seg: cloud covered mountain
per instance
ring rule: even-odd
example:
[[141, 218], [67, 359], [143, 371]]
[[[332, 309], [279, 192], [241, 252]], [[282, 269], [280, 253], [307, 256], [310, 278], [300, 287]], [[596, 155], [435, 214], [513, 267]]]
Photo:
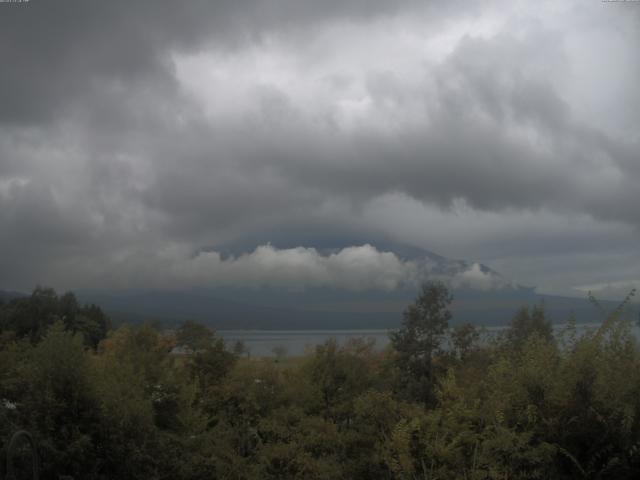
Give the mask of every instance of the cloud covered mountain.
[[145, 269], [144, 264], [131, 261], [124, 265], [120, 275], [137, 278], [146, 288], [166, 290], [190, 288], [246, 288], [250, 289], [271, 288], [293, 291], [322, 288], [351, 291], [389, 291], [415, 289], [424, 281], [437, 280], [445, 282], [453, 288], [468, 288], [474, 290], [494, 290], [519, 288], [488, 267], [479, 263], [448, 259], [425, 250], [414, 250], [412, 255], [407, 256], [366, 244], [333, 249], [320, 249], [300, 246], [288, 248], [278, 248], [270, 244], [263, 244], [245, 253], [231, 254], [212, 249], [202, 249], [192, 256], [176, 250], [164, 252], [160, 261], [154, 263], [154, 269]]
[[[250, 277], [259, 285], [301, 283], [317, 289], [343, 282], [353, 289], [392, 289], [410, 277], [411, 268], [388, 256], [356, 249], [326, 259], [310, 250], [276, 251], [253, 249], [269, 240], [285, 248], [272, 232], [286, 232], [286, 248], [313, 245], [322, 253], [319, 235], [342, 236], [340, 246], [361, 245], [383, 238], [433, 249], [450, 257], [491, 259], [490, 265], [507, 276], [552, 294], [572, 294], [576, 286], [638, 282], [640, 271], [638, 188], [640, 40], [640, 9], [630, 3], [543, 0], [535, 2], [471, 2], [264, 0], [178, 2], [166, 0], [108, 1], [0, 2], [0, 56], [6, 63], [0, 83], [0, 288], [26, 290], [39, 282], [59, 289], [127, 289], [143, 285], [156, 289], [214, 288]], [[192, 255], [200, 246], [242, 243], [247, 254], [230, 263], [212, 253]], [[494, 286], [480, 266], [459, 279], [464, 283]], [[276, 273], [261, 262], [292, 266]], [[338, 275], [349, 260], [352, 277]]]
[[[169, 288], [169, 282], [163, 288], [119, 290], [80, 291], [81, 298], [99, 303], [120, 320], [157, 320], [173, 323], [189, 318], [199, 320], [219, 329], [279, 329], [394, 328], [399, 324], [404, 309], [414, 298], [421, 283], [428, 280], [439, 280], [448, 284], [454, 295], [454, 324], [466, 321], [489, 325], [506, 323], [520, 306], [538, 302], [542, 299], [532, 289], [515, 284], [487, 266], [473, 261], [449, 259], [423, 249], [399, 246], [392, 251], [366, 244], [341, 248], [318, 249], [308, 247], [280, 248], [265, 244], [243, 254], [221, 253], [215, 250], [203, 251], [193, 257], [191, 265], [178, 272], [181, 285], [188, 275], [198, 279], [197, 285], [208, 285], [184, 289]], [[583, 300], [568, 299], [558, 311], [565, 315], [587, 305]]]

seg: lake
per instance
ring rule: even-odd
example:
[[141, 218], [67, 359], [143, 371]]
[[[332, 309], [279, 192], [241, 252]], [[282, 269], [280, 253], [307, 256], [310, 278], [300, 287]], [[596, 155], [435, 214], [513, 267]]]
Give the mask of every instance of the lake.
[[[376, 348], [381, 350], [389, 344], [389, 329], [360, 329], [356, 330], [221, 330], [216, 332], [222, 336], [229, 345], [241, 340], [253, 357], [275, 356], [274, 349], [279, 348], [286, 356], [296, 356], [304, 354], [333, 337], [341, 345], [353, 338], [366, 338], [375, 340]], [[505, 326], [482, 328], [484, 341], [503, 331]], [[595, 323], [575, 325], [578, 334], [597, 328], [601, 324]], [[567, 326], [563, 324], [558, 324], [553, 327], [557, 333]], [[640, 329], [634, 325], [633, 330], [636, 338], [640, 338]]]

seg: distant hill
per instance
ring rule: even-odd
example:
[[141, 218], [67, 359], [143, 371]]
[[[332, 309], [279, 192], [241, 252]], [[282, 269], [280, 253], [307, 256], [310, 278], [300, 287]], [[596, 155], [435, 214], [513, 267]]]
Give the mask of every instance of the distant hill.
[[11, 300], [15, 298], [18, 298], [26, 296], [26, 294], [18, 292], [12, 291], [8, 291], [0, 290], [0, 302], [6, 302]]
[[[258, 329], [273, 330], [397, 328], [400, 324], [403, 310], [414, 298], [408, 295], [402, 299], [381, 294], [378, 300], [355, 298], [346, 301], [326, 303], [302, 303], [297, 307], [285, 304], [279, 307], [250, 302], [240, 302], [218, 297], [221, 291], [207, 291], [159, 292], [125, 292], [117, 294], [81, 293], [80, 300], [98, 304], [118, 322], [133, 322], [154, 321], [169, 325], [174, 325], [186, 319], [193, 319], [207, 324], [216, 329]], [[543, 304], [550, 318], [556, 323], [563, 323], [573, 314], [581, 324], [601, 321], [600, 313], [585, 299], [539, 295], [501, 295], [491, 292], [454, 291], [453, 314], [452, 324], [469, 323], [489, 326], [506, 325], [521, 306]], [[615, 304], [611, 302], [602, 302], [606, 307], [614, 308]], [[311, 299], [313, 292], [307, 292], [304, 296], [307, 300]]]
[[[403, 309], [414, 300], [417, 292], [415, 288], [404, 288], [389, 292], [377, 291], [358, 292], [326, 288], [312, 288], [294, 292], [276, 288], [226, 288], [198, 289], [179, 291], [78, 291], [81, 301], [98, 304], [118, 322], [158, 321], [168, 325], [174, 325], [186, 319], [197, 320], [217, 329], [289, 329], [293, 330], [316, 329], [347, 329], [396, 328], [401, 322]], [[581, 324], [601, 320], [599, 312], [585, 299], [536, 294], [534, 289], [514, 284], [489, 267], [475, 262], [449, 259], [425, 250], [409, 247], [394, 246], [393, 251], [401, 258], [418, 264], [424, 280], [438, 279], [449, 283], [453, 293], [453, 324], [466, 322], [490, 326], [507, 324], [521, 306], [543, 303], [550, 318], [556, 323], [563, 323], [573, 314]], [[612, 302], [602, 302], [605, 308], [613, 309], [617, 305]]]

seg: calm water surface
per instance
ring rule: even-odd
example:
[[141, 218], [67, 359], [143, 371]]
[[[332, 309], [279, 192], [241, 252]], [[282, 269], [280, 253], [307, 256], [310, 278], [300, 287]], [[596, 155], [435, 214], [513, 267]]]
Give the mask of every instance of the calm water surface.
[[[384, 349], [389, 343], [389, 335], [390, 329], [362, 329], [358, 330], [280, 330], [276, 331], [260, 330], [222, 330], [217, 332], [231, 345], [237, 341], [242, 341], [252, 356], [275, 356], [274, 350], [281, 349], [284, 354], [290, 356], [296, 356], [312, 351], [315, 346], [323, 343], [332, 337], [341, 345], [345, 344], [349, 339], [358, 338], [373, 339], [377, 349]], [[483, 336], [485, 341], [503, 331], [507, 327], [483, 327]], [[600, 324], [577, 324], [576, 329], [578, 335], [587, 331], [597, 328]], [[556, 332], [561, 332], [567, 325], [558, 324], [553, 326]], [[640, 339], [640, 329], [635, 325], [632, 332]]]

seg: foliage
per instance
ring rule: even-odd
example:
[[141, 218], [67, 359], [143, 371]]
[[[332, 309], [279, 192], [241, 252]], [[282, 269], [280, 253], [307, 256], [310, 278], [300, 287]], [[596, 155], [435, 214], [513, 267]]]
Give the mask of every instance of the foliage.
[[430, 282], [423, 285], [420, 293], [413, 304], [409, 305], [405, 311], [402, 326], [399, 330], [391, 333], [390, 337], [393, 348], [396, 353], [395, 360], [397, 367], [396, 375], [399, 382], [399, 389], [410, 399], [422, 401], [428, 404], [433, 403], [435, 387], [434, 356], [438, 353], [448, 325], [451, 315], [449, 308], [452, 298], [446, 286], [439, 282]]
[[40, 341], [47, 331], [56, 321], [60, 321], [64, 326], [65, 330], [75, 333], [80, 333], [86, 345], [96, 348], [98, 344], [106, 335], [110, 327], [109, 320], [99, 307], [92, 305], [81, 306], [74, 295], [70, 291], [59, 297], [54, 290], [49, 288], [37, 287], [30, 296], [13, 299], [6, 303], [0, 305], [0, 334], [6, 335], [9, 333], [17, 338], [27, 338], [33, 343]]
[[543, 305], [538, 305], [531, 308], [527, 307], [523, 307], [517, 312], [505, 334], [505, 342], [507, 347], [517, 350], [521, 349], [531, 336], [535, 335], [547, 341], [552, 341], [554, 337], [551, 322], [546, 317]]
[[191, 320], [187, 320], [176, 330], [176, 343], [180, 346], [184, 347], [190, 350], [190, 352], [196, 352], [205, 349], [211, 345], [214, 338], [214, 334], [210, 329], [203, 325]]
[[[162, 332], [149, 325], [125, 326], [110, 332], [95, 348], [63, 313], [81, 310], [71, 299], [45, 290], [22, 302], [4, 304], [0, 340], [0, 446], [5, 445], [12, 432], [23, 427], [35, 434], [42, 460], [42, 478], [113, 479], [400, 479], [632, 479], [640, 476], [640, 350], [622, 309], [615, 310], [598, 329], [578, 336], [574, 325], [567, 328], [562, 341], [557, 341], [541, 308], [519, 310], [503, 338], [494, 343], [481, 343], [477, 330], [468, 324], [453, 328], [448, 338], [453, 349], [444, 351], [450, 296], [443, 286], [427, 285], [406, 314], [402, 328], [392, 336], [392, 347], [380, 353], [371, 342], [355, 340], [342, 345], [330, 340], [302, 358], [240, 358], [241, 350], [228, 346], [213, 332], [191, 321], [176, 332]], [[423, 380], [429, 388], [428, 403], [419, 388]], [[188, 345], [186, 353], [175, 346]], [[37, 318], [23, 312], [39, 312]]]
[[459, 325], [453, 328], [451, 334], [451, 342], [453, 350], [458, 359], [463, 360], [467, 359], [470, 354], [477, 348], [480, 340], [480, 332], [477, 327], [469, 323], [464, 323], [466, 324]]

